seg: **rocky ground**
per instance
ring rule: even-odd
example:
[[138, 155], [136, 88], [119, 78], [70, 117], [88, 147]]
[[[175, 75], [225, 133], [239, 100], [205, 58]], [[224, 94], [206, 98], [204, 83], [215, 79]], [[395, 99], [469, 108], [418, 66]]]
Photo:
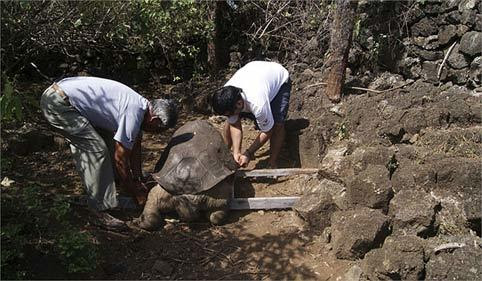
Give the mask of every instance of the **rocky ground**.
[[[185, 224], [177, 221], [176, 216], [167, 216], [165, 224], [159, 231], [148, 232], [133, 230], [121, 233], [107, 231], [92, 225], [85, 207], [75, 206], [73, 215], [80, 230], [92, 234], [101, 251], [97, 271], [83, 275], [70, 275], [59, 265], [57, 260], [34, 251], [26, 259], [33, 279], [226, 279], [405, 280], [479, 280], [482, 272], [481, 245], [481, 79], [481, 22], [482, 1], [471, 0], [415, 1], [407, 11], [394, 17], [394, 9], [389, 4], [382, 14], [371, 1], [360, 1], [361, 28], [350, 52], [344, 95], [341, 104], [333, 104], [323, 95], [322, 70], [324, 45], [318, 33], [301, 34], [306, 48], [282, 50], [287, 56], [268, 53], [269, 58], [279, 57], [290, 72], [293, 83], [286, 142], [281, 155], [281, 167], [320, 168], [317, 176], [303, 176], [275, 179], [236, 180], [236, 193], [240, 196], [302, 196], [293, 210], [232, 212], [228, 222], [220, 227], [204, 222]], [[2, 180], [9, 179], [2, 186], [2, 199], [32, 185], [40, 186], [46, 194], [82, 194], [82, 188], [67, 146], [61, 138], [50, 133], [47, 125], [35, 106], [35, 112], [27, 112], [28, 122], [22, 126], [2, 125]], [[198, 78], [175, 85], [164, 85], [154, 82], [134, 88], [147, 97], [169, 96], [180, 100], [182, 116], [178, 126], [191, 119], [207, 118], [220, 130], [223, 121], [210, 116], [208, 98], [212, 91], [222, 85], [238, 67], [252, 58], [233, 51], [229, 70], [214, 77]], [[145, 135], [143, 158], [145, 171], [152, 170], [171, 134], [172, 130], [161, 136]], [[258, 151], [249, 168], [265, 168], [268, 153], [266, 147]], [[38, 93], [28, 105], [35, 105], [45, 85], [37, 86], [28, 84], [17, 87], [21, 91]], [[117, 211], [119, 217], [129, 220], [141, 214], [137, 211]], [[251, 123], [245, 123], [247, 139], [253, 139], [256, 134]], [[372, 18], [381, 21], [373, 30], [365, 26]], [[6, 216], [2, 205], [2, 225], [16, 217]], [[394, 19], [402, 30], [396, 35]]]
[[[436, 280], [444, 279], [475, 280], [482, 270], [480, 241], [480, 199], [481, 173], [480, 98], [472, 91], [448, 85], [437, 87], [418, 81], [396, 90], [383, 92], [368, 92], [346, 96], [341, 104], [333, 105], [316, 91], [312, 81], [295, 78], [287, 140], [281, 156], [281, 167], [315, 167], [321, 169], [320, 175], [270, 179], [239, 179], [236, 183], [237, 196], [303, 196], [293, 210], [233, 212], [225, 225], [215, 227], [206, 222], [189, 224], [178, 222], [175, 216], [168, 216], [165, 224], [159, 231], [147, 232], [133, 230], [123, 233], [109, 232], [91, 225], [84, 207], [75, 207], [80, 227], [92, 233], [101, 250], [98, 271], [82, 277], [92, 279], [298, 279], [339, 280], [419, 279]], [[12, 154], [12, 169], [4, 173], [20, 188], [33, 182], [45, 187], [46, 192], [81, 193], [82, 188], [67, 147], [61, 139], [45, 133], [42, 125], [4, 133]], [[172, 131], [160, 137], [146, 134], [144, 155], [146, 172], [153, 168]], [[250, 168], [263, 168], [269, 153], [265, 147], [256, 153], [256, 160], [250, 163]], [[56, 263], [43, 259], [43, 269], [37, 273], [39, 278], [52, 278]], [[187, 116], [185, 110], [180, 125], [191, 119], [207, 118], [220, 130], [223, 120], [203, 115]], [[244, 122], [247, 139], [253, 139], [256, 133], [251, 122]], [[127, 220], [139, 215], [139, 211], [119, 212], [119, 216]], [[69, 277], [60, 273], [60, 279]]]
[[[240, 211], [232, 213], [227, 223], [221, 226], [212, 226], [207, 221], [188, 224], [179, 222], [174, 215], [167, 216], [164, 226], [157, 231], [147, 232], [133, 229], [127, 232], [112, 232], [91, 225], [86, 207], [76, 206], [74, 210], [80, 229], [93, 234], [95, 243], [99, 244], [101, 257], [97, 271], [89, 274], [71, 276], [59, 267], [56, 260], [38, 254], [31, 257], [31, 263], [42, 264], [33, 268], [35, 279], [79, 278], [94, 279], [283, 279], [319, 279], [324, 280], [338, 276], [352, 261], [335, 260], [325, 237], [308, 227], [296, 213], [290, 210], [274, 211]], [[17, 188], [21, 188], [33, 183], [42, 185], [47, 193], [82, 194], [81, 179], [77, 176], [68, 148], [62, 140], [45, 133], [36, 126], [36, 130], [24, 128], [28, 133], [19, 132], [21, 137], [11, 142], [11, 146], [19, 153], [12, 163], [13, 169], [3, 175], [15, 181], [9, 188], [3, 188], [4, 195]], [[259, 179], [255, 180], [239, 179], [235, 185], [237, 196], [277, 196], [302, 195], [306, 181], [318, 181], [316, 177], [302, 176], [275, 180]], [[143, 156], [146, 171], [152, 170], [167, 140], [167, 136], [161, 137], [146, 134]], [[262, 167], [267, 157], [267, 146], [257, 153], [257, 159], [250, 164], [250, 168]], [[134, 211], [116, 211], [116, 215], [126, 220], [132, 219], [140, 214], [140, 210]], [[256, 136], [252, 123], [244, 123], [248, 140]], [[291, 165], [285, 148], [282, 160], [284, 166]], [[218, 118], [211, 118], [211, 123], [220, 129], [222, 124]], [[36, 146], [39, 136], [43, 136], [44, 144]], [[207, 116], [197, 116], [181, 120], [199, 118], [207, 118]], [[25, 151], [19, 148], [27, 146], [29, 150]], [[31, 134], [35, 142], [29, 142]]]

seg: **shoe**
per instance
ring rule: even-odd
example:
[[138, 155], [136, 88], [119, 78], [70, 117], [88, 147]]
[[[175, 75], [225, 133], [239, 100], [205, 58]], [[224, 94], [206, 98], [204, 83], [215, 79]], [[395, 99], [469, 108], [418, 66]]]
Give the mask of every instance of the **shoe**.
[[114, 217], [105, 211], [99, 212], [95, 211], [93, 212], [94, 216], [94, 219], [93, 224], [106, 229], [111, 230], [120, 231], [127, 230], [128, 228], [125, 222]]

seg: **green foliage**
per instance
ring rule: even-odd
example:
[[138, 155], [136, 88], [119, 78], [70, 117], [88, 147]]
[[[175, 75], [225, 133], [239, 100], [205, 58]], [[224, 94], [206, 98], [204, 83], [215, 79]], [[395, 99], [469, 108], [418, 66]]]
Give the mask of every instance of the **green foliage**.
[[[158, 1], [152, 0], [143, 0], [139, 1], [52, 1], [2, 1], [2, 64], [10, 71], [15, 71], [34, 61], [43, 69], [41, 60], [50, 58], [48, 66], [58, 60], [58, 65], [64, 62], [76, 66], [97, 64], [97, 66], [105, 68], [117, 68], [126, 71], [126, 66], [150, 71], [153, 67], [168, 68], [173, 75], [179, 66], [190, 64], [205, 46], [213, 31], [213, 23], [208, 15], [210, 2], [189, 0]], [[52, 57], [52, 53], [64, 55]]]
[[63, 233], [58, 242], [57, 246], [69, 272], [73, 273], [80, 272], [86, 272], [91, 271], [95, 269], [95, 262], [97, 257], [97, 253], [95, 245], [90, 242], [90, 236], [86, 233], [75, 231], [68, 231]]
[[12, 164], [12, 160], [11, 158], [6, 156], [3, 154], [1, 154], [0, 157], [0, 168], [2, 172], [6, 171], [11, 169]]
[[386, 165], [386, 169], [387, 168], [389, 172], [389, 176], [391, 180], [391, 178], [394, 172], [395, 172], [399, 165], [399, 163], [395, 156], [395, 154], [393, 154]]
[[65, 267], [67, 272], [74, 273], [93, 271], [96, 267], [97, 252], [96, 247], [92, 242], [89, 234], [78, 230], [70, 221], [71, 209], [70, 204], [61, 196], [50, 197], [44, 195], [38, 186], [30, 186], [16, 190], [11, 190], [2, 193], [2, 217], [1, 240], [2, 245], [1, 258], [1, 279], [22, 279], [36, 277], [24, 269], [28, 268], [26, 255], [33, 250], [38, 251], [44, 255], [53, 256], [60, 260]]
[[353, 38], [357, 39], [360, 34], [361, 25], [361, 21], [360, 17], [357, 17], [354, 22], [353, 34]]
[[136, 41], [130, 42], [130, 46], [138, 51], [142, 52], [161, 49], [167, 59], [169, 64], [176, 62], [188, 62], [196, 59], [199, 54], [202, 47], [205, 47], [213, 32], [214, 24], [208, 17], [209, 12], [207, 3], [190, 0], [160, 1], [150, 0], [138, 1], [139, 8], [138, 21], [131, 26], [131, 32], [137, 35]]
[[1, 269], [2, 273], [1, 278], [4, 279], [25, 279], [27, 274], [25, 270], [21, 270], [18, 267], [17, 261], [24, 258], [24, 254], [23, 250], [27, 244], [27, 240], [25, 236], [20, 233], [24, 230], [24, 225], [20, 223], [16, 224], [8, 225], [2, 225], [0, 232], [2, 246], [1, 255]]
[[2, 122], [19, 121], [23, 121], [22, 105], [20, 97], [15, 90], [15, 85], [14, 81], [9, 79], [6, 76], [2, 75], [2, 83], [3, 85], [2, 90], [2, 94], [0, 97], [0, 104], [1, 120]]
[[339, 140], [347, 139], [349, 136], [349, 134], [346, 122], [344, 121], [342, 122], [337, 124], [336, 130], [336, 134]]

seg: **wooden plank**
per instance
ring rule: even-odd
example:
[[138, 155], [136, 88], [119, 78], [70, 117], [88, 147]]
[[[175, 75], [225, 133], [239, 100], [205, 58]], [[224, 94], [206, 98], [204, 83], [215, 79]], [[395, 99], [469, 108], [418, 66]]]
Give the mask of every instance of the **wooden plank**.
[[311, 168], [288, 168], [286, 169], [265, 169], [243, 170], [237, 170], [234, 174], [238, 177], [269, 177], [290, 176], [304, 174], [315, 174], [319, 172], [319, 169]]
[[[265, 197], [243, 198], [234, 198], [230, 200], [229, 207], [231, 210], [235, 210], [278, 209], [290, 209], [293, 205], [300, 197]], [[134, 201], [130, 197], [126, 197], [118, 196], [119, 204], [119, 208], [124, 209], [140, 209]], [[86, 206], [87, 204], [87, 196], [66, 196], [74, 204]]]
[[229, 204], [229, 209], [234, 210], [255, 210], [260, 209], [258, 210], [265, 209], [290, 209], [294, 204], [300, 197], [255, 197], [251, 198], [232, 198]]

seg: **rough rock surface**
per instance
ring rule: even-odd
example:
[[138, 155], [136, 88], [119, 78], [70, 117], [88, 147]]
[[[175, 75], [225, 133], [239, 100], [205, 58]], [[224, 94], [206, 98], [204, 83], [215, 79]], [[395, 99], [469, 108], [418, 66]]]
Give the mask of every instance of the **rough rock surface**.
[[348, 148], [345, 146], [339, 146], [341, 147], [337, 147], [329, 149], [326, 153], [321, 163], [321, 169], [326, 173], [330, 174], [334, 176], [340, 176], [340, 173], [343, 168], [343, 160], [346, 155]]
[[479, 280], [482, 273], [482, 250], [479, 245], [474, 246], [469, 244], [458, 248], [450, 248], [446, 250], [442, 250], [439, 252], [432, 255], [426, 265], [426, 280]]
[[363, 272], [363, 276], [369, 280], [420, 280], [424, 278], [424, 240], [414, 235], [409, 235], [405, 236], [391, 236], [386, 239], [382, 248], [372, 250], [366, 255], [361, 264]]
[[327, 227], [331, 225], [331, 214], [338, 209], [331, 196], [332, 195], [325, 191], [319, 192], [312, 192], [304, 195], [297, 201], [293, 207], [297, 214], [303, 218], [315, 231], [321, 232]]
[[465, 68], [469, 66], [470, 62], [462, 52], [459, 52], [460, 46], [461, 45], [456, 45], [452, 51], [450, 55], [447, 60], [448, 65], [455, 69], [460, 69]]
[[387, 211], [390, 200], [393, 196], [393, 192], [389, 178], [389, 172], [385, 166], [377, 165], [371, 165], [359, 174], [351, 181], [349, 183], [347, 187], [347, 194], [352, 204], [368, 207], [376, 209], [381, 209], [385, 212]]
[[439, 32], [439, 40], [440, 44], [444, 45], [451, 41], [457, 34], [457, 27], [454, 25], [446, 25], [448, 26], [444, 26]]
[[[438, 235], [452, 235], [467, 234], [471, 232], [471, 228], [477, 229], [477, 226], [472, 226], [467, 218], [466, 214], [464, 210], [464, 200], [458, 196], [450, 192], [443, 190], [436, 190], [431, 192], [431, 196], [433, 196], [436, 200], [440, 202], [440, 210], [436, 214], [436, 221], [435, 223], [438, 227]], [[480, 225], [478, 227], [480, 230]]]
[[327, 179], [321, 179], [317, 184], [306, 189], [304, 193], [325, 193], [330, 195], [332, 200], [336, 205], [338, 209], [343, 210], [348, 209], [349, 205], [348, 199], [346, 195], [346, 188], [340, 183]]
[[480, 207], [482, 203], [481, 198], [481, 192], [480, 187], [482, 183], [481, 175], [482, 171], [482, 168], [480, 164], [480, 159], [464, 158], [455, 157], [457, 158], [445, 158], [438, 161], [434, 161], [434, 169], [437, 173], [437, 187], [446, 190], [457, 190], [456, 196], [463, 202], [463, 207], [468, 220], [480, 220], [481, 216]]
[[392, 218], [393, 233], [412, 234], [412, 235], [425, 236], [431, 234], [433, 234], [436, 227], [434, 226], [436, 209], [439, 205], [437, 201], [429, 194], [420, 190], [402, 190], [394, 196], [390, 203], [389, 210], [389, 214]]
[[354, 210], [336, 212], [332, 215], [331, 222], [332, 237], [331, 241], [333, 246], [333, 250], [337, 258], [353, 260], [363, 257], [370, 250], [379, 246], [383, 241], [389, 232], [389, 217], [384, 215], [378, 210], [371, 209], [364, 207], [353, 209]]
[[405, 189], [422, 188], [430, 186], [434, 183], [436, 178], [436, 174], [434, 170], [429, 166], [409, 162], [400, 164], [400, 166], [395, 172], [392, 177], [392, 184], [394, 192], [397, 193]]
[[460, 51], [470, 56], [474, 56], [480, 54], [482, 51], [481, 44], [482, 46], [482, 32], [477, 32], [473, 31], [465, 34], [462, 37], [460, 45]]

